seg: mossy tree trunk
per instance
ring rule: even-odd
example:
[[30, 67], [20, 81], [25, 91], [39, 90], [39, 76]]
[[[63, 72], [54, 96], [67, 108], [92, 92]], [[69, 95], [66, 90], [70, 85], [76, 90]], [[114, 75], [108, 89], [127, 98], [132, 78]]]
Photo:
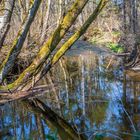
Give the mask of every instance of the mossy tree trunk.
[[31, 25], [33, 21], [38, 9], [41, 2], [41, 0], [34, 0], [34, 3], [32, 5], [31, 9], [30, 9], [28, 14], [26, 18], [25, 18], [23, 23], [18, 33], [17, 37], [13, 42], [13, 44], [10, 51], [9, 52], [5, 60], [0, 67], [0, 82], [1, 84], [6, 77], [14, 65], [14, 63], [22, 48], [28, 32]]
[[[6, 87], [6, 89], [14, 89], [18, 87], [24, 83], [28, 80], [33, 77], [33, 76], [44, 63], [51, 53], [53, 51], [64, 36], [65, 34], [72, 25], [76, 19], [77, 17], [81, 12], [84, 7], [88, 1], [89, 0], [76, 0], [70, 9], [67, 13], [66, 15], [62, 20], [57, 28], [54, 32], [50, 37], [46, 43], [42, 46], [36, 57], [33, 61], [30, 66], [23, 71], [23, 73], [21, 73], [18, 79], [14, 82]], [[10, 58], [8, 55], [8, 61], [7, 60], [3, 63], [1, 70], [1, 81], [6, 77], [7, 71], [7, 70], [3, 68], [5, 68], [9, 66], [14, 64], [10, 62], [13, 58]], [[12, 54], [18, 53], [19, 53], [20, 49], [17, 50], [14, 46], [14, 53], [12, 48]], [[6, 63], [5, 62], [9, 62], [11, 63]], [[15, 60], [16, 57], [14, 57], [14, 59]], [[10, 66], [9, 71], [11, 68]], [[17, 47], [19, 48], [18, 45]], [[12, 56], [11, 54], [10, 56]], [[14, 62], [13, 60], [12, 62]], [[7, 64], [9, 65], [6, 65]]]
[[47, 65], [43, 67], [44, 62], [45, 62], [52, 52], [53, 51], [64, 36], [65, 34], [74, 22], [79, 14], [80, 14], [82, 10], [88, 1], [89, 0], [76, 0], [75, 2], [66, 15], [62, 20], [59, 25], [58, 27], [48, 40], [41, 48], [36, 57], [33, 61], [32, 64], [21, 73], [18, 79], [12, 83], [6, 86], [7, 87], [1, 86], [0, 89], [7, 89], [7, 88], [12, 90], [16, 89], [21, 90], [27, 90], [31, 88], [42, 76], [46, 74], [50, 69], [64, 54], [73, 44], [76, 40], [78, 40], [81, 35], [83, 35], [89, 26], [96, 18], [106, 4], [108, 0], [101, 0], [94, 12], [91, 14], [87, 20], [80, 29], [76, 31], [74, 35], [66, 42], [62, 45], [60, 49], [54, 54], [53, 58], [49, 61]]
[[82, 27], [75, 32], [75, 34], [70, 37], [69, 40], [64, 43], [57, 52], [56, 52], [48, 63], [43, 69], [42, 67], [42, 70], [35, 75], [33, 75], [35, 76], [26, 83], [22, 84], [20, 88], [23, 90], [28, 90], [32, 87], [33, 87], [35, 83], [41, 79], [51, 68], [51, 67], [55, 65], [59, 60], [72, 45], [83, 35], [91, 24], [96, 18], [102, 10], [106, 4], [108, 0], [101, 0], [97, 7], [85, 22]]

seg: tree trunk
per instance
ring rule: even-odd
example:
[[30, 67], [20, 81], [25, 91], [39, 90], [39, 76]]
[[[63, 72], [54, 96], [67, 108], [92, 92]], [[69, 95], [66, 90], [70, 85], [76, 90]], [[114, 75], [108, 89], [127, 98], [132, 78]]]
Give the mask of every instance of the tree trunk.
[[59, 4], [58, 9], [58, 19], [57, 23], [59, 26], [60, 19], [61, 21], [62, 14], [63, 2], [62, 0], [59, 0], [58, 6]]
[[[72, 25], [76, 19], [77, 17], [81, 12], [84, 7], [88, 1], [89, 0], [76, 0], [64, 18], [61, 22], [58, 27], [48, 40], [41, 48], [36, 57], [33, 61], [30, 66], [23, 71], [23, 73], [21, 73], [18, 79], [7, 87], [5, 88], [12, 89], [16, 88], [19, 86], [25, 83], [26, 83], [26, 81], [33, 77], [33, 73], [34, 75], [39, 69], [44, 63], [51, 53], [53, 51], [64, 36], [65, 34]], [[1, 81], [4, 79], [7, 74], [8, 71], [6, 71], [12, 69], [7, 66], [11, 65], [10, 66], [14, 64], [10, 62], [10, 60], [14, 60], [11, 58], [9, 59], [5, 61], [10, 63], [7, 65], [6, 65], [7, 63], [4, 62], [1, 69]], [[19, 53], [19, 52], [21, 48], [17, 50], [17, 49], [18, 48], [14, 49], [14, 53], [12, 49], [12, 53], [10, 51], [10, 54], [12, 54]], [[4, 69], [2, 68], [7, 68], [8, 69]], [[14, 59], [15, 60], [16, 57], [14, 57]], [[17, 47], [19, 48], [18, 45]], [[15, 61], [11, 61], [13, 62]]]
[[46, 36], [46, 30], [48, 27], [48, 23], [50, 11], [51, 5], [51, 0], [48, 0], [47, 7], [47, 11], [44, 19], [43, 20], [43, 27], [42, 32], [43, 32], [41, 36], [41, 43], [42, 45], [44, 41]]
[[[1, 48], [2, 47], [5, 40], [7, 34], [10, 28], [10, 24], [13, 11], [15, 3], [15, 0], [8, 1], [6, 0], [4, 2], [5, 7], [4, 10], [4, 14], [0, 19], [0, 50]], [[1, 4], [1, 0], [0, 2]]]
[[126, 0], [123, 0], [123, 20], [124, 32], [126, 32], [127, 27], [126, 24], [127, 26], [126, 13]]
[[51, 68], [51, 67], [55, 65], [59, 60], [72, 45], [85, 33], [87, 29], [90, 25], [96, 18], [101, 11], [104, 7], [106, 4], [108, 0], [101, 0], [98, 6], [97, 7], [89, 17], [80, 29], [76, 32], [75, 33], [69, 40], [62, 45], [60, 49], [56, 52], [52, 58], [44, 68], [39, 72], [31, 79], [26, 83], [25, 82], [21, 85], [19, 89], [25, 91], [23, 90], [28, 90], [33, 87], [35, 83], [39, 81]]
[[27, 90], [31, 88], [40, 78], [46, 74], [54, 64], [58, 62], [58, 61], [64, 54], [74, 43], [74, 42], [78, 40], [81, 35], [83, 35], [89, 26], [96, 18], [106, 4], [108, 0], [101, 0], [97, 7], [80, 29], [76, 31], [74, 35], [66, 42], [64, 43], [60, 49], [56, 52], [51, 60], [43, 69], [43, 65], [46, 60], [50, 55], [51, 53], [56, 47], [65, 34], [74, 22], [79, 14], [80, 14], [82, 10], [88, 1], [89, 0], [76, 0], [75, 2], [66, 15], [59, 25], [58, 27], [52, 35], [48, 40], [41, 48], [35, 59], [33, 61], [31, 65], [21, 73], [18, 79], [12, 83], [6, 86], [1, 86], [0, 89], [6, 90], [7, 88], [10, 89], [15, 90], [13, 89], [22, 90]]
[[14, 41], [10, 51], [5, 60], [0, 67], [0, 82], [1, 84], [6, 77], [12, 68], [16, 59], [20, 52], [23, 46], [23, 44], [25, 40], [30, 27], [33, 21], [38, 9], [41, 2], [41, 0], [35, 0], [33, 4], [31, 9], [30, 9], [27, 17], [26, 17], [22, 26], [20, 29], [19, 33], [18, 31], [18, 35], [17, 37]]

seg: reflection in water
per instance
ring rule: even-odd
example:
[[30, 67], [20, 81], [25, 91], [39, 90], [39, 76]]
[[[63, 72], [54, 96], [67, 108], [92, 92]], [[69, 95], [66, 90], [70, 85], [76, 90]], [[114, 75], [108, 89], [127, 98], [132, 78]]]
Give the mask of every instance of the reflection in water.
[[[42, 101], [54, 111], [71, 125], [71, 127], [66, 123], [65, 125], [61, 126], [61, 119], [56, 121], [50, 120], [49, 116], [52, 116], [52, 118], [57, 115], [53, 113], [48, 109], [49, 111], [45, 113], [44, 107], [43, 109], [40, 105], [39, 109], [36, 104], [30, 103], [34, 100], [23, 101], [25, 102], [18, 101], [7, 104], [0, 107], [0, 139], [36, 139], [34, 140], [42, 139], [58, 139], [62, 140], [71, 139], [79, 139], [80, 134], [85, 135], [88, 140], [99, 139], [122, 139], [126, 140], [133, 139], [140, 139], [140, 98], [139, 94], [140, 90], [140, 83], [130, 78], [124, 73], [116, 60], [109, 56], [102, 55], [98, 56], [94, 55], [91, 51], [88, 51], [80, 54], [81, 55], [68, 56], [62, 59], [40, 83], [40, 85], [47, 84], [51, 85], [49, 93], [43, 94], [36, 96], [36, 103], [39, 99]], [[68, 128], [70, 128], [70, 134], [68, 130]], [[83, 137], [81, 139], [85, 139]]]

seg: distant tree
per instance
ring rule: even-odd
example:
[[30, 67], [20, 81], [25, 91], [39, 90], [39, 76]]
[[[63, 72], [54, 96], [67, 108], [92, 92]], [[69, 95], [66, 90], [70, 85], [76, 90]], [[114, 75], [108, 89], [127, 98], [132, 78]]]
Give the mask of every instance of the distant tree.
[[[5, 40], [7, 34], [10, 28], [10, 24], [13, 11], [15, 3], [15, 0], [11, 0], [9, 1], [4, 1], [4, 9], [1, 10], [5, 11], [2, 13], [4, 13], [0, 18], [0, 50], [1, 48], [2, 47]], [[1, 4], [2, 0], [0, 2]]]

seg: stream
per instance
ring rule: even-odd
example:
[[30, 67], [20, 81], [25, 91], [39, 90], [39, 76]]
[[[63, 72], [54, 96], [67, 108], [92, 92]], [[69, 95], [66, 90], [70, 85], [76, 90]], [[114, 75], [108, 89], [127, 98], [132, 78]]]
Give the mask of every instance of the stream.
[[[113, 56], [103, 48], [95, 47], [85, 43], [86, 44], [76, 44], [58, 63], [37, 85], [39, 87], [44, 87], [48, 85], [45, 91], [43, 91], [35, 96], [30, 98], [31, 102], [34, 98], [38, 99], [48, 107], [48, 112], [44, 113], [44, 108], [36, 103], [37, 108], [27, 100], [25, 101], [18, 100], [0, 106], [0, 140], [65, 140], [81, 139], [92, 140], [140, 140], [140, 82], [134, 78], [130, 77], [123, 69], [123, 67], [120, 63], [119, 59]], [[42, 108], [42, 113], [37, 107]]]

